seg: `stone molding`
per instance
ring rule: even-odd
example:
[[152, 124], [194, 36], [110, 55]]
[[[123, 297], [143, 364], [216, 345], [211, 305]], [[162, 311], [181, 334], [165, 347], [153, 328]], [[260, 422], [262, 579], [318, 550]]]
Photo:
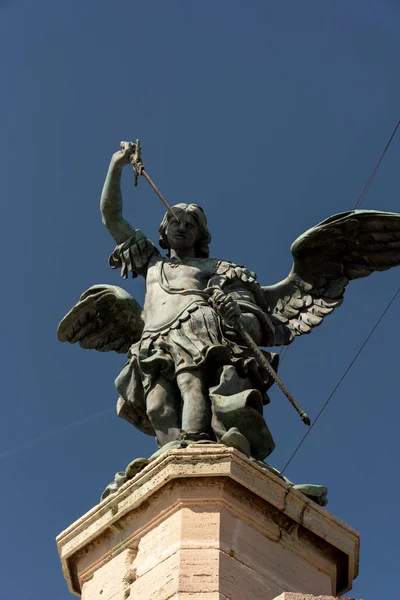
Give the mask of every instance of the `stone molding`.
[[[230, 515], [245, 526], [284, 548], [288, 553], [301, 559], [304, 548], [318, 547], [321, 551], [317, 553], [313, 550], [313, 563], [316, 569], [331, 579], [333, 593], [340, 595], [351, 589], [352, 580], [358, 575], [359, 536], [353, 529], [288, 485], [273, 472], [260, 466], [234, 449], [212, 444], [167, 451], [152, 462], [140, 473], [121, 487], [119, 491], [93, 508], [58, 536], [57, 543], [65, 576], [71, 592], [80, 595], [82, 586], [109, 562], [123, 556], [133, 564], [140, 540], [183, 510], [214, 511], [220, 515]], [[229, 547], [224, 548], [223, 534], [213, 547], [229, 554]], [[242, 502], [243, 492], [251, 500], [251, 512]], [[280, 600], [301, 600], [309, 597], [296, 594], [298, 597], [283, 596]], [[177, 538], [176, 552], [184, 547]], [[275, 575], [269, 572], [269, 580], [274, 581]], [[162, 504], [168, 494], [168, 505]], [[263, 518], [268, 509], [269, 519]], [[161, 510], [153, 515], [158, 505]], [[183, 598], [182, 594], [170, 598]]]

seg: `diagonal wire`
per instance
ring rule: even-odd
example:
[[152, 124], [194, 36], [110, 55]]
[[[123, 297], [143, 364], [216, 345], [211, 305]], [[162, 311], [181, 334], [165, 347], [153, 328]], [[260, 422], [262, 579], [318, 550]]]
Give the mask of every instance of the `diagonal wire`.
[[291, 346], [286, 346], [282, 347], [279, 353], [280, 358], [279, 363], [281, 365], [290, 347]]
[[109, 408], [87, 416], [81, 419], [59, 427], [40, 435], [30, 439], [25, 442], [4, 450], [0, 452], [0, 460], [7, 458], [13, 455], [33, 448], [39, 444], [50, 440], [57, 437], [70, 430], [97, 419], [108, 413], [112, 412], [113, 408]]
[[296, 454], [324, 411], [330, 401], [343, 381], [353, 365], [367, 344], [369, 340], [379, 325], [400, 291], [399, 287], [375, 324], [358, 351], [351, 361], [347, 368], [324, 404], [318, 413], [312, 424], [292, 454], [281, 472], [282, 475]]
[[[400, 119], [396, 125], [379, 159], [371, 173], [370, 177], [365, 185], [357, 202], [354, 209], [359, 209], [367, 193], [369, 188], [372, 183], [374, 178], [377, 173], [387, 151], [400, 125]], [[290, 347], [291, 346], [285, 346], [287, 347], [282, 347], [279, 353], [280, 359], [280, 365], [282, 363]]]
[[358, 209], [361, 205], [372, 182], [378, 170], [389, 147], [400, 125], [400, 119], [396, 125], [381, 155], [370, 176], [356, 204], [354, 209]]

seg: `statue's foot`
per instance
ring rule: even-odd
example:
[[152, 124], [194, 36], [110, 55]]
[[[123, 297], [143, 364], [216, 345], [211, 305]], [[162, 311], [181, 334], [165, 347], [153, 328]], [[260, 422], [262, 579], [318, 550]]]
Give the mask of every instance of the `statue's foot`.
[[184, 446], [182, 446], [182, 440], [172, 440], [161, 447], [154, 453], [150, 456], [149, 461], [151, 461], [157, 458], [166, 451], [172, 449], [179, 449], [187, 446], [186, 442]]
[[187, 432], [182, 430], [179, 439], [180, 440], [187, 443], [187, 444], [200, 443], [207, 443], [211, 442], [209, 434], [202, 432], [199, 433], [195, 432]]
[[238, 450], [244, 454], [248, 457], [250, 457], [250, 445], [247, 439], [240, 432], [236, 427], [232, 427], [220, 438], [219, 442], [227, 446], [232, 447]]

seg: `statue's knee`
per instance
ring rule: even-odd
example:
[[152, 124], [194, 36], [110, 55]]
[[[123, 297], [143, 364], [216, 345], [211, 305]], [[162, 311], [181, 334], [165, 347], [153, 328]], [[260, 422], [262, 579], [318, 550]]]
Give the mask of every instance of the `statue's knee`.
[[200, 377], [195, 372], [191, 371], [181, 372], [178, 376], [177, 381], [180, 392], [183, 397], [189, 397], [187, 396], [197, 395], [204, 392], [204, 383]]
[[193, 386], [193, 377], [191, 373], [185, 372], [183, 372], [179, 374], [177, 381], [181, 394], [185, 394], [189, 392]]
[[146, 409], [147, 415], [151, 421], [161, 412], [162, 408], [162, 400], [157, 393], [153, 389], [148, 395], [146, 399]]
[[146, 411], [147, 415], [152, 423], [156, 422], [170, 418], [174, 416], [176, 411], [174, 409], [164, 396], [160, 398], [160, 395], [150, 393], [147, 398], [146, 403]]

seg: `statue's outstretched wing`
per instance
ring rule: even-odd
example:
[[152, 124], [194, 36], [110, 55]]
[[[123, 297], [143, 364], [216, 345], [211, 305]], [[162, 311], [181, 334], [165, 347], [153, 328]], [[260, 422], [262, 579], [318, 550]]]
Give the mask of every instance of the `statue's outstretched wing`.
[[383, 271], [400, 264], [400, 214], [366, 210], [355, 210], [334, 215], [301, 235], [291, 246], [294, 261], [291, 271], [286, 279], [275, 285], [262, 288], [268, 309], [275, 326], [278, 345], [291, 343], [296, 336], [310, 333], [313, 327], [319, 326], [324, 317], [329, 314], [342, 303], [346, 285], [351, 280], [367, 276], [376, 271]]
[[100, 284], [93, 286], [83, 293], [79, 301], [60, 322], [58, 329], [58, 339], [63, 342], [79, 343], [82, 348], [93, 349], [104, 352], [113, 351], [120, 353], [126, 353], [131, 345], [140, 339], [143, 328], [143, 322], [141, 316], [142, 309], [132, 296], [120, 287]]

